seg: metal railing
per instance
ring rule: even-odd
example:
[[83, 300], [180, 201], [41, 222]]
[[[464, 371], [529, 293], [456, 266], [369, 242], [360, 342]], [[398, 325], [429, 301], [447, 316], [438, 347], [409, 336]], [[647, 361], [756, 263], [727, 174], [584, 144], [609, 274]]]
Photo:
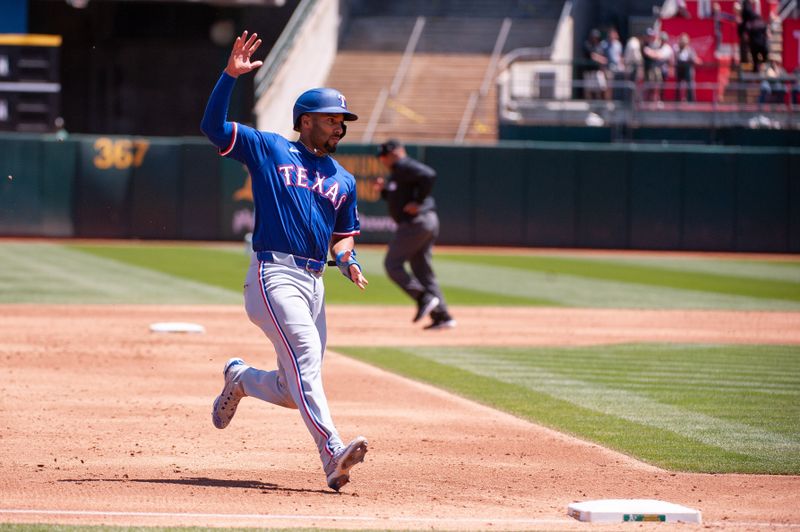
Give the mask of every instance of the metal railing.
[[390, 88], [383, 87], [380, 92], [372, 111], [369, 121], [362, 136], [362, 142], [367, 143], [371, 142], [387, 103], [388, 97], [395, 97], [398, 93], [401, 87], [411, 63], [419, 40], [425, 25], [426, 17], [418, 16], [411, 33], [399, 65], [396, 71]]
[[481, 85], [479, 90], [472, 91], [457, 131], [455, 142], [460, 144], [463, 143], [473, 118], [476, 109], [480, 100], [487, 95], [493, 80], [501, 57], [501, 53], [505, 44], [511, 28], [512, 22], [510, 18], [505, 18], [502, 23], [495, 44], [494, 48]]
[[797, 0], [781, 0], [777, 12], [779, 17], [781, 21], [783, 21], [790, 17], [794, 17], [798, 15], [798, 4]]
[[[609, 80], [604, 90], [599, 89], [595, 82], [576, 79], [561, 81], [549, 79], [528, 81], [526, 86], [520, 86], [523, 82], [519, 77], [507, 80], [510, 85], [499, 91], [499, 118], [501, 122], [533, 125], [612, 126], [727, 127], [733, 126], [782, 129], [800, 129], [800, 79], [787, 76], [779, 79], [766, 80], [758, 78], [747, 80], [737, 80], [724, 84], [713, 82], [680, 83], [671, 78], [664, 82], [631, 81], [623, 79]], [[532, 95], [556, 93], [559, 87], [574, 95], [569, 99], [540, 98]]]

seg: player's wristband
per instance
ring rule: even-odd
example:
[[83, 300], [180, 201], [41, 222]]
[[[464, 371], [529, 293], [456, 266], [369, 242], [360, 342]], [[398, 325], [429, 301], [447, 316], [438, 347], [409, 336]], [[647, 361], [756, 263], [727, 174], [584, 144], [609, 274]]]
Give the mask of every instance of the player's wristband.
[[336, 265], [340, 270], [344, 276], [353, 282], [350, 272], [350, 266], [355, 264], [359, 271], [363, 271], [361, 266], [355, 258], [357, 252], [353, 249], [354, 250], [350, 250], [350, 256], [347, 261], [343, 261], [343, 257], [348, 250], [339, 251], [336, 255]]

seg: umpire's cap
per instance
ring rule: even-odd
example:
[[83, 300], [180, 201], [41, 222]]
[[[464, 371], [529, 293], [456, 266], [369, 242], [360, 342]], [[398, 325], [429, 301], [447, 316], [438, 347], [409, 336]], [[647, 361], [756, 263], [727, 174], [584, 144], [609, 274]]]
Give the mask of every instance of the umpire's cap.
[[379, 145], [376, 155], [378, 157], [386, 155], [393, 152], [398, 148], [403, 147], [399, 140], [394, 139], [390, 139]]
[[293, 113], [293, 122], [295, 131], [299, 131], [299, 119], [302, 114], [311, 113], [321, 113], [344, 114], [344, 121], [354, 121], [358, 119], [358, 116], [347, 109], [347, 105], [345, 97], [338, 91], [332, 88], [315, 88], [306, 91], [299, 96], [294, 104]]

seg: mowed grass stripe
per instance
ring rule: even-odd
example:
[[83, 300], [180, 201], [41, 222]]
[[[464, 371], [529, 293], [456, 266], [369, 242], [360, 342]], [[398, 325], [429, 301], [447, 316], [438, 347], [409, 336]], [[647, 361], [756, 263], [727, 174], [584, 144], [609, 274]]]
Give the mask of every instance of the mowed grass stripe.
[[664, 428], [627, 420], [557, 398], [533, 388], [506, 382], [416, 354], [418, 350], [410, 349], [356, 347], [335, 347], [337, 351], [415, 380], [425, 382], [540, 424], [593, 441], [665, 468], [696, 472], [797, 473], [800, 468], [785, 461], [779, 462], [710, 445]]
[[[630, 308], [715, 308], [792, 310], [800, 308], [800, 302], [780, 301], [640, 285], [545, 272], [448, 261], [449, 254], [435, 259], [435, 266], [439, 280], [451, 305], [498, 305], [619, 307]], [[130, 244], [104, 246], [95, 244], [78, 246], [82, 251], [204, 283], [210, 283], [226, 289], [239, 291], [248, 259], [240, 245], [225, 247], [184, 244], [175, 246]], [[368, 291], [355, 293], [351, 284], [333, 268], [326, 276], [326, 297], [330, 304], [374, 304], [407, 305], [411, 302], [384, 274], [382, 265], [384, 250], [367, 248], [359, 252], [359, 258], [370, 281]]]
[[243, 253], [231, 253], [216, 248], [186, 245], [171, 246], [167, 245], [113, 245], [109, 246], [84, 244], [80, 245], [70, 245], [69, 248], [100, 257], [113, 260], [141, 268], [145, 268], [200, 283], [241, 293], [249, 258]]
[[0, 272], [0, 303], [124, 303], [147, 304], [176, 303], [189, 304], [202, 303], [233, 303], [241, 300], [241, 295], [204, 284], [159, 273], [146, 268], [140, 268], [88, 254], [59, 245], [42, 243], [5, 243], [0, 246], [0, 261], [4, 266]]
[[688, 256], [684, 257], [662, 256], [634, 256], [618, 255], [613, 257], [572, 257], [581, 260], [598, 260], [645, 267], [650, 268], [656, 267], [678, 271], [704, 273], [756, 279], [778, 280], [794, 283], [800, 283], [800, 261], [782, 260], [753, 260], [731, 259], [718, 259], [711, 257]]
[[541, 271], [450, 261], [445, 258], [435, 258], [435, 269], [447, 296], [450, 286], [475, 286], [487, 291], [506, 294], [523, 294], [534, 295], [559, 306], [601, 308], [697, 309], [766, 310], [800, 310], [800, 302], [747, 297], [742, 296], [594, 279], [552, 271]]
[[[663, 400], [653, 399], [648, 392], [643, 390], [633, 391], [622, 383], [608, 382], [602, 383], [590, 378], [570, 378], [559, 372], [551, 372], [539, 367], [527, 366], [523, 368], [517, 359], [504, 360], [495, 353], [486, 353], [477, 348], [463, 351], [421, 349], [413, 351], [420, 356], [435, 357], [437, 361], [455, 366], [508, 383], [527, 387], [579, 406], [638, 423], [672, 431], [706, 444], [753, 456], [761, 455], [778, 464], [787, 453], [800, 453], [800, 441], [791, 439], [778, 433], [758, 428], [739, 422], [718, 418], [692, 410], [693, 404], [676, 398], [675, 405], [664, 402], [665, 394], [653, 394]], [[575, 373], [587, 375], [586, 367]], [[683, 394], [692, 394], [688, 389], [684, 389]], [[680, 376], [676, 374], [675, 379], [680, 381]]]
[[532, 271], [551, 272], [600, 280], [613, 281], [713, 293], [798, 302], [800, 298], [800, 282], [764, 279], [734, 275], [723, 275], [693, 271], [683, 271], [661, 267], [626, 264], [622, 261], [535, 256], [502, 256], [459, 254], [448, 254], [439, 258], [448, 261], [506, 267]]
[[[71, 245], [70, 247], [79, 251], [198, 282], [234, 291], [241, 292], [244, 279], [250, 259], [239, 246], [231, 248], [185, 245], [108, 245]], [[374, 251], [358, 254], [359, 261], [365, 269], [365, 274], [369, 281], [368, 290], [361, 292], [333, 266], [325, 273], [326, 301], [330, 304], [364, 304], [413, 305], [413, 301], [385, 276], [382, 264], [382, 255]], [[557, 307], [555, 302], [518, 292], [510, 293], [500, 293], [478, 290], [473, 287], [449, 287], [447, 292], [448, 302], [455, 305], [529, 306], [546, 304]]]
[[[570, 371], [578, 373], [585, 371], [595, 374], [605, 372], [616, 374], [651, 376], [658, 375], [679, 375], [683, 378], [706, 379], [711, 378], [715, 381], [723, 376], [729, 379], [739, 379], [761, 385], [779, 382], [784, 380], [800, 387], [800, 357], [796, 356], [800, 347], [792, 346], [724, 346], [700, 344], [657, 344], [645, 346], [633, 344], [631, 345], [601, 346], [577, 349], [563, 348], [536, 351], [536, 363], [543, 367], [556, 368], [563, 367], [565, 354], [569, 355], [572, 366]], [[508, 357], [517, 357], [515, 361], [520, 362], [530, 359], [530, 352], [501, 350]]]
[[[695, 471], [782, 473], [800, 473], [800, 346], [758, 346], [626, 345], [583, 348], [521, 348], [427, 347], [392, 349], [395, 358], [390, 361], [380, 350], [339, 349], [416, 379], [430, 371], [422, 380], [462, 393], [474, 399], [497, 406], [512, 413], [529, 412], [528, 419], [596, 441], [666, 467]], [[438, 369], [440, 365], [488, 380], [505, 391], [460, 386]], [[522, 406], [516, 403], [543, 396], [559, 408], [557, 412], [544, 411], [537, 406]], [[642, 429], [653, 438], [649, 449], [639, 435]], [[678, 447], [665, 451], [661, 441], [681, 442]], [[778, 369], [787, 377], [777, 384], [773, 376]], [[730, 381], [750, 381], [749, 385], [728, 386]], [[520, 395], [517, 399], [499, 400], [507, 393]], [[578, 422], [578, 413], [588, 419], [585, 427]], [[665, 361], [671, 366], [669, 372], [662, 369]], [[686, 380], [699, 378], [702, 386]], [[748, 360], [746, 375], [740, 374]], [[726, 361], [738, 362], [732, 369]]]
[[[623, 345], [573, 349], [569, 348], [524, 350], [498, 349], [495, 356], [486, 356], [490, 367], [494, 362], [500, 367], [508, 367], [510, 372], [524, 371], [531, 367], [599, 386], [611, 384], [620, 389], [636, 390], [662, 402], [745, 422], [787, 434], [800, 440], [800, 346], [755, 346]], [[765, 426], [759, 409], [767, 406], [775, 410], [772, 423]], [[642, 387], [642, 379], [651, 379], [650, 387]], [[619, 372], [614, 379], [609, 377], [608, 370]], [[471, 356], [472, 350], [463, 350], [462, 356]], [[782, 372], [784, 377], [776, 378], [776, 372]], [[751, 414], [742, 410], [752, 406]], [[749, 362], [746, 367], [741, 364], [745, 359]], [[735, 379], [737, 386], [729, 386]], [[741, 384], [749, 379], [749, 385]]]
[[[489, 268], [481, 268], [476, 276], [469, 276], [468, 272], [461, 270], [453, 272], [440, 269], [438, 259], [434, 258], [434, 267], [440, 284], [450, 305], [536, 306], [562, 306], [560, 302], [542, 295], [534, 290], [528, 290], [518, 285], [513, 289], [505, 289], [498, 285]], [[387, 277], [383, 264], [386, 249], [367, 248], [358, 251], [358, 259], [363, 268], [370, 284], [365, 294], [365, 299], [373, 303], [384, 304], [402, 304], [407, 305], [412, 303], [407, 295]], [[335, 291], [334, 296], [340, 295], [342, 286], [348, 287], [349, 283], [341, 275], [335, 275], [331, 283], [326, 280], [326, 290], [329, 286]]]
[[[142, 272], [149, 271], [166, 275], [172, 285], [180, 281], [194, 284], [195, 289], [180, 301], [220, 302], [221, 293], [210, 294], [217, 288], [236, 294], [222, 297], [226, 302], [239, 303], [243, 281], [249, 260], [240, 244], [231, 246], [194, 244], [165, 245], [161, 244], [111, 244], [51, 245], [49, 254], [41, 252], [41, 244], [23, 243], [18, 250], [31, 245], [31, 251], [19, 253], [42, 257], [43, 262], [55, 262], [55, 249], [63, 248], [114, 261], [118, 268], [135, 267], [137, 273], [123, 278], [124, 289], [118, 291], [110, 284], [102, 292], [80, 288], [80, 280], [90, 279], [91, 266], [74, 261], [61, 261], [59, 275], [77, 280], [57, 283], [52, 275], [41, 275], [37, 286], [29, 287], [33, 281], [25, 276], [6, 283], [4, 300], [20, 302], [53, 301], [54, 296], [61, 302], [91, 302], [106, 298], [105, 302], [159, 302], [158, 293], [151, 294], [153, 280]], [[435, 269], [450, 305], [613, 307], [622, 308], [672, 308], [758, 310], [800, 310], [800, 302], [749, 297], [588, 278], [554, 272], [451, 261], [445, 255], [435, 257]], [[412, 305], [410, 298], [385, 276], [382, 263], [385, 250], [381, 248], [367, 248], [358, 254], [371, 284], [365, 292], [353, 290], [353, 285], [332, 267], [325, 277], [327, 300], [330, 304]], [[108, 267], [98, 272], [101, 277], [108, 274]]]

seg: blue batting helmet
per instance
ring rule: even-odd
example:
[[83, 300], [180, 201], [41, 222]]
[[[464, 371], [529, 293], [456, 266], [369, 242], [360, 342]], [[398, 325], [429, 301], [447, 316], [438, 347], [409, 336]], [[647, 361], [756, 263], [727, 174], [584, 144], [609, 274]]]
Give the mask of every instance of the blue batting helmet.
[[307, 113], [323, 113], [344, 114], [344, 121], [353, 121], [358, 119], [358, 116], [347, 109], [347, 105], [345, 97], [337, 90], [330, 88], [315, 88], [306, 91], [299, 96], [294, 104], [293, 113], [293, 122], [295, 131], [299, 131], [299, 126], [298, 121], [301, 115]]

